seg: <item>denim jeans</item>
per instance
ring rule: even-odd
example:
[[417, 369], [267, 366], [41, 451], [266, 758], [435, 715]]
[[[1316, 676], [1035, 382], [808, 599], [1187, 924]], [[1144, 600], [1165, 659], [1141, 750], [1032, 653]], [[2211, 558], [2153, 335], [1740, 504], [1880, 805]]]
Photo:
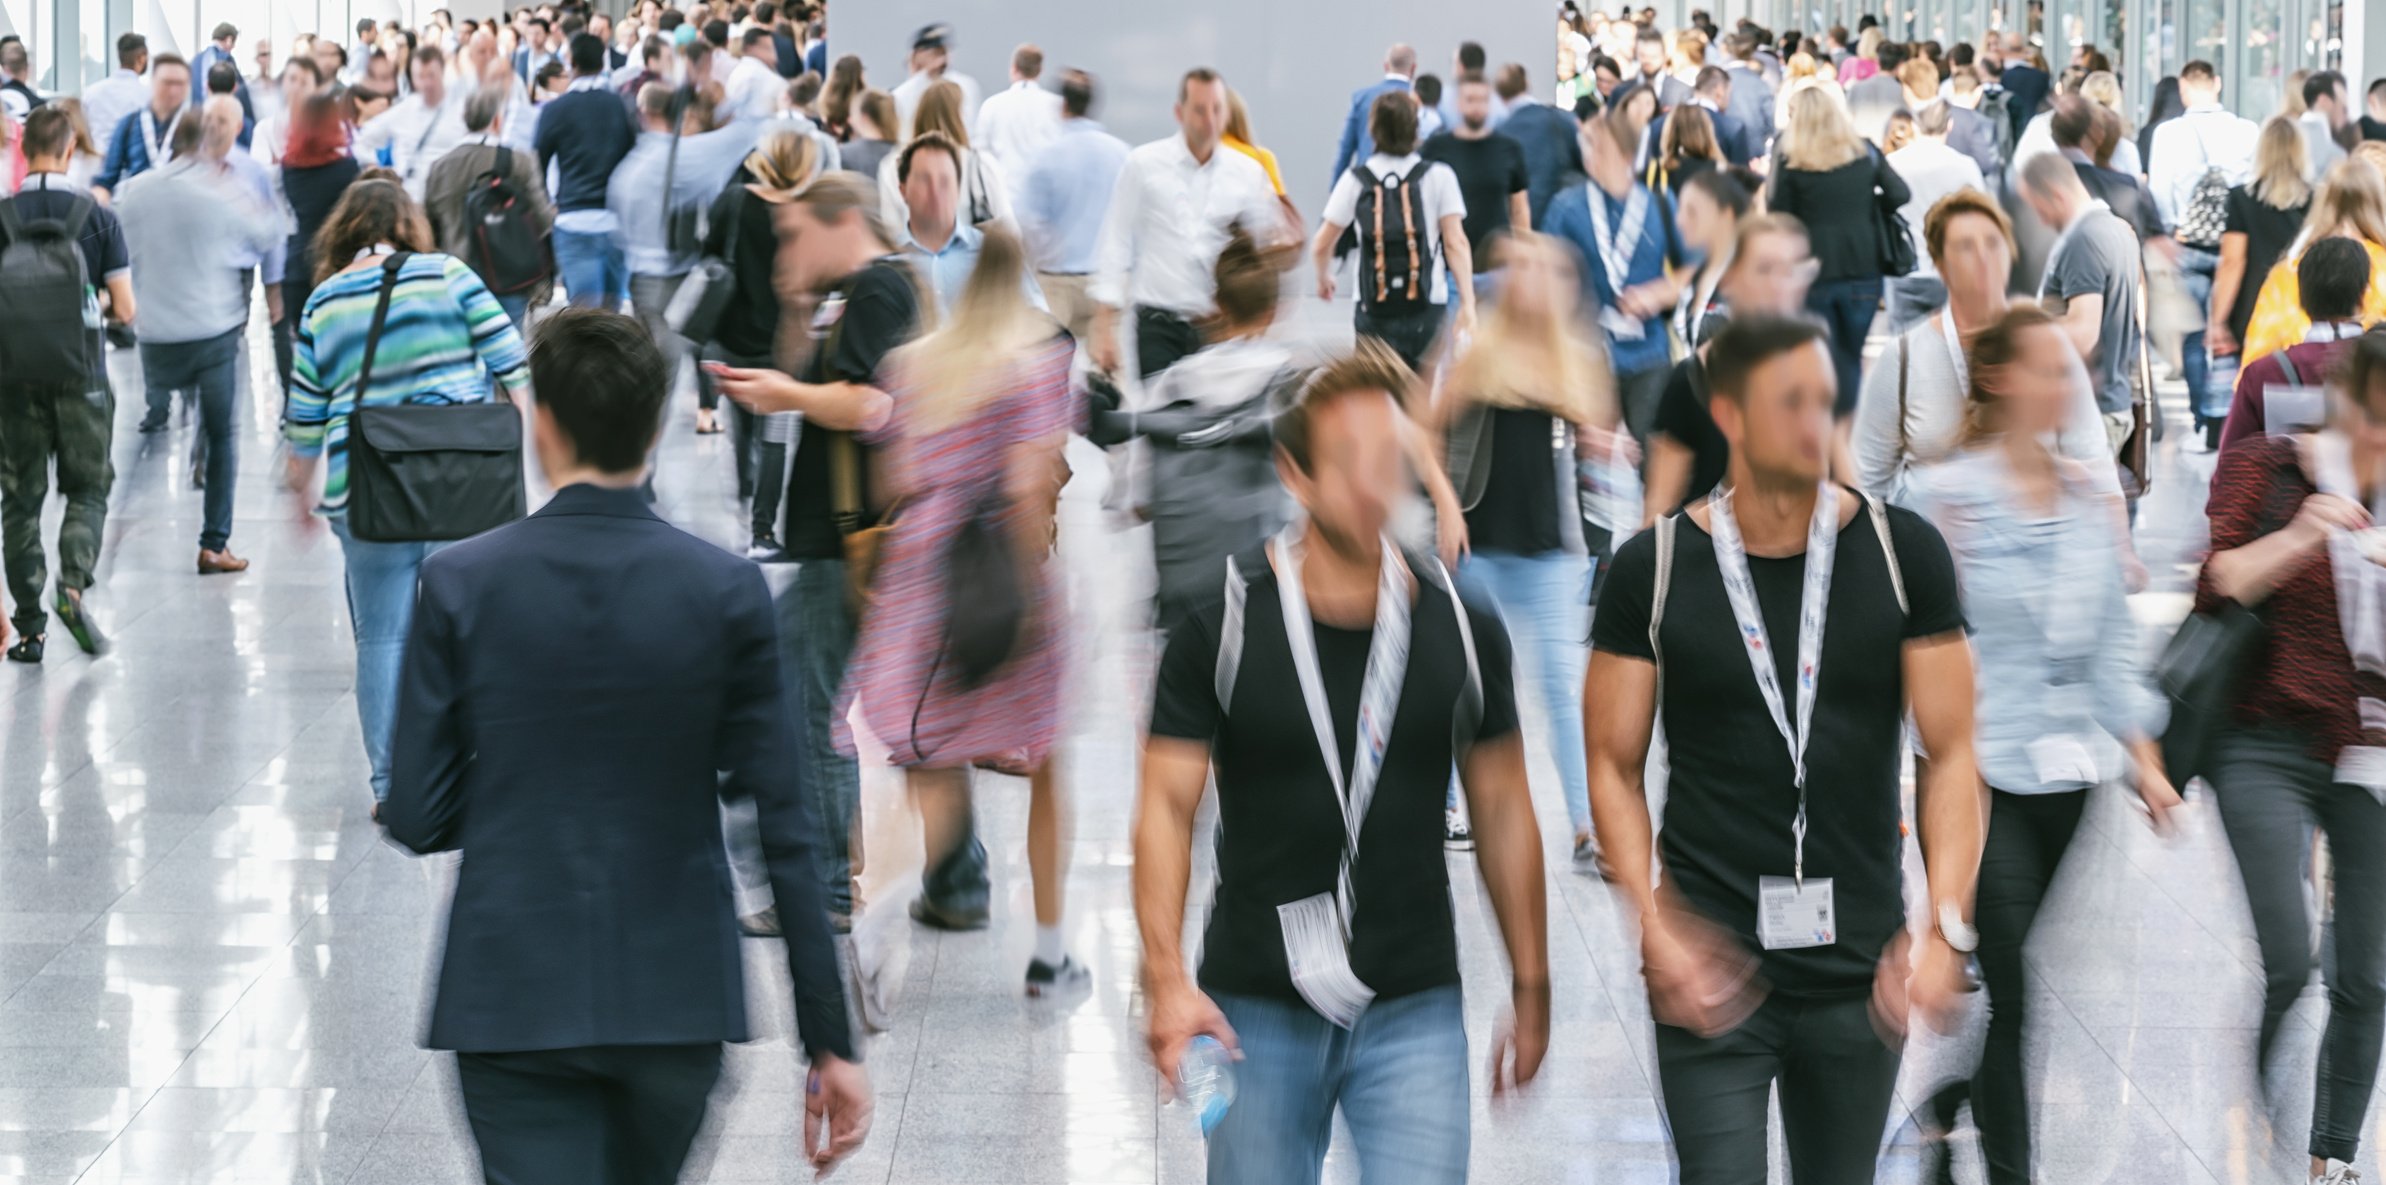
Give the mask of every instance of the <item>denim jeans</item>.
[[2182, 369], [2187, 384], [2190, 407], [2198, 424], [2225, 419], [2233, 394], [2233, 385], [2215, 390], [2212, 361], [2205, 352], [2204, 326], [2219, 260], [2217, 253], [2191, 247], [2181, 247], [2178, 264], [2182, 281], [2198, 312], [2197, 329], [2182, 338]]
[[623, 252], [617, 239], [612, 234], [583, 234], [556, 229], [552, 236], [552, 248], [559, 276], [571, 304], [576, 307], [594, 307], [616, 312], [627, 297], [628, 280]]
[[1507, 628], [1517, 656], [1529, 654], [1542, 707], [1548, 718], [1547, 742], [1558, 772], [1569, 819], [1577, 833], [1591, 829], [1581, 706], [1582, 680], [1587, 659], [1589, 558], [1560, 551], [1533, 555], [1479, 551], [1464, 559], [1460, 577], [1487, 593]]
[[1892, 335], [1901, 334], [1946, 305], [1947, 292], [1941, 277], [1916, 274], [1902, 277], [1885, 277], [1883, 282], [1886, 295], [1889, 331]]
[[446, 544], [427, 542], [372, 542], [351, 536], [343, 513], [328, 520], [342, 547], [347, 596], [356, 648], [355, 696], [363, 740], [371, 768], [371, 788], [376, 803], [386, 800], [390, 786], [391, 744], [405, 647], [416, 602], [419, 572], [423, 561]]
[[797, 564], [792, 583], [776, 600], [783, 685], [798, 723], [799, 769], [819, 819], [824, 842], [818, 848], [828, 911], [834, 916], [851, 916], [857, 896], [854, 882], [859, 871], [860, 851], [853, 837], [859, 816], [859, 777], [856, 759], [837, 752], [831, 719], [855, 640], [855, 623], [846, 602], [846, 564], [840, 559], [806, 559]]
[[1829, 347], [1835, 366], [1838, 389], [1834, 409], [1835, 417], [1844, 420], [1855, 412], [1859, 391], [1862, 351], [1880, 307], [1883, 286], [1880, 276], [1823, 281], [1812, 285], [1806, 299], [1807, 310], [1822, 320], [1829, 331]]
[[170, 414], [175, 391], [197, 391], [205, 461], [205, 486], [199, 548], [216, 552], [226, 546], [233, 521], [233, 502], [237, 476], [237, 394], [241, 330], [236, 328], [216, 337], [187, 342], [161, 343], [143, 339], [139, 344], [146, 390], [147, 420], [161, 422]]
[[1469, 1069], [1461, 988], [1448, 986], [1374, 1002], [1350, 1031], [1343, 1031], [1297, 1000], [1212, 993], [1214, 1001], [1236, 1033], [1244, 1059], [1235, 1066], [1237, 1097], [1208, 1138], [1208, 1179], [1211, 1185], [1315, 1185], [1320, 1179], [1337, 1105], [1349, 1129], [1365, 1185], [1455, 1185], [1467, 1179], [1470, 1134]]
[[1656, 1025], [1655, 1049], [1660, 1091], [1678, 1160], [1680, 1185], [1743, 1185], [1767, 1180], [1769, 1104], [1777, 1080], [1791, 1177], [1799, 1185], [1872, 1185], [1894, 1092], [1901, 1052], [1882, 1043], [1870, 1020], [1870, 995], [1794, 998], [1775, 993], [1736, 1029], [1709, 1039], [1670, 1025]]
[[2322, 939], [2321, 969], [2330, 1005], [2317, 1060], [2313, 1124], [2308, 1151], [2313, 1157], [2353, 1161], [2380, 1063], [2382, 1035], [2386, 1035], [2386, 809], [2365, 788], [2335, 781], [2333, 767], [2307, 755], [2308, 737], [2289, 729], [2265, 726], [2222, 735], [2211, 776], [2221, 820], [2245, 886], [2266, 982], [2258, 1051], [2265, 1067], [2284, 1019], [2309, 982], [2313, 961], [2306, 891], [2309, 852], [2315, 826], [2326, 833], [2332, 857], [2334, 914]]
[[529, 308], [529, 297], [525, 295], [496, 296], [495, 298], [519, 334], [527, 335], [528, 331], [527, 320]]

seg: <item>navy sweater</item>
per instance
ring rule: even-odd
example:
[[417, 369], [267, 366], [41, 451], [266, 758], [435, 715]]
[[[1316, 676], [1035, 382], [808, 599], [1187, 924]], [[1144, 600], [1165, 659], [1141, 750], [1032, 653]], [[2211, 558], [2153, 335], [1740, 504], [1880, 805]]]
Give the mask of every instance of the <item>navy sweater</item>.
[[629, 107], [617, 92], [601, 87], [571, 91], [547, 104], [540, 113], [534, 143], [543, 168], [553, 162], [558, 176], [557, 210], [604, 209], [610, 175], [636, 142], [637, 132]]

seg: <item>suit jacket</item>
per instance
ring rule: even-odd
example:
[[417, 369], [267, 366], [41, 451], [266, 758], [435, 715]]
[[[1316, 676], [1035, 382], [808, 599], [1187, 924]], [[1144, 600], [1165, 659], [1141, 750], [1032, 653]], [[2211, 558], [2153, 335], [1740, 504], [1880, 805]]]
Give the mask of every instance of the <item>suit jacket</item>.
[[1998, 80], [2007, 93], [2014, 134], [2017, 139], [2045, 102], [2051, 89], [2051, 80], [2047, 73], [2025, 64], [2007, 64]]
[[1750, 159], [1764, 155], [1775, 133], [1775, 89], [1765, 79], [1756, 64], [1734, 62], [1726, 66], [1732, 88], [1726, 110], [1741, 124], [1750, 147]]
[[1577, 124], [1571, 115], [1536, 101], [1513, 104], [1498, 133], [1515, 139], [1522, 146], [1528, 179], [1528, 202], [1534, 227], [1542, 227], [1550, 201], [1568, 185], [1585, 174]]
[[662, 522], [638, 492], [574, 484], [533, 516], [447, 548], [423, 562], [393, 741], [393, 783], [382, 817], [392, 839], [417, 853], [463, 850], [426, 1042], [432, 1048], [482, 1052], [739, 1041], [749, 1037], [740, 939], [719, 814], [721, 796], [752, 796], [786, 943], [798, 1030], [808, 1051], [853, 1057], [839, 972], [812, 853], [816, 832], [797, 758], [793, 710], [782, 689], [773, 604], [758, 567]]
[[2004, 166], [1998, 150], [1997, 135], [1989, 117], [1975, 110], [1949, 104], [1951, 120], [1947, 142], [1949, 147], [1970, 157], [1980, 168], [1984, 178], [1994, 178]]
[[2084, 186], [2093, 197], [2106, 203], [2112, 211], [2130, 225], [2142, 243], [2166, 235], [2166, 230], [2150, 194], [2133, 175], [2095, 165], [2091, 162], [2074, 158], [2072, 164]]
[[481, 143], [476, 140], [461, 144], [434, 162], [425, 178], [424, 208], [440, 252], [471, 260], [471, 227], [466, 216], [466, 199], [478, 178], [496, 169], [500, 151], [511, 153], [511, 176], [516, 189], [528, 200], [532, 219], [543, 237], [552, 229], [556, 211], [547, 193], [536, 152]]
[[1903, 85], [1893, 75], [1881, 74], [1846, 87], [1847, 106], [1856, 131], [1865, 138], [1877, 145], [1883, 140], [1889, 118], [1906, 105]]
[[1383, 94], [1395, 91], [1410, 91], [1413, 85], [1407, 80], [1386, 77], [1373, 85], [1354, 91], [1338, 145], [1332, 180], [1336, 182], [1355, 164], [1367, 161], [1374, 154], [1374, 144], [1368, 124], [1371, 109], [1376, 99]]

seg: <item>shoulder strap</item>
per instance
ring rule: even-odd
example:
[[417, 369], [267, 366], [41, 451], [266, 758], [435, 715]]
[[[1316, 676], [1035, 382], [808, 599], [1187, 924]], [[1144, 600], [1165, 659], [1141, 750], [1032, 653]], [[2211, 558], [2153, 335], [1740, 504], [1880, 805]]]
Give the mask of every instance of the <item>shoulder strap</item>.
[[1661, 630], [1670, 588], [1680, 513], [1669, 513], [1658, 520], [1655, 527], [1656, 568], [1653, 586], [1648, 636], [1658, 673], [1658, 697], [1661, 704], [1664, 673]]
[[1908, 386], [1910, 354], [1908, 339], [1903, 333], [1898, 338], [1898, 410], [1897, 431], [1900, 456], [1906, 457], [1910, 449], [1907, 424], [1908, 404]]
[[1238, 674], [1245, 630], [1245, 614], [1248, 586], [1236, 557], [1229, 555], [1227, 559], [1223, 610], [1214, 673], [1215, 693], [1222, 717], [1229, 711]]
[[2274, 355], [2278, 362], [2288, 386], [2300, 386], [2304, 385], [2298, 370], [2291, 357], [2291, 346], [2276, 350]]
[[513, 155], [510, 147], [501, 144], [496, 146], [497, 156], [492, 170], [501, 181], [512, 184], [511, 168]]
[[1415, 185], [1424, 177], [1437, 162], [1430, 159], [1420, 159], [1419, 163], [1408, 172], [1404, 184]]
[[375, 351], [384, 329], [401, 267], [413, 256], [406, 252], [396, 252], [389, 256], [383, 266], [375, 308], [365, 345], [352, 405], [361, 408], [370, 382]]
[[1857, 495], [1863, 500], [1882, 549], [1895, 596], [1901, 615], [1910, 614], [1910, 607], [1890, 524], [1884, 502], [1860, 491]]
[[1484, 705], [1484, 694], [1475, 640], [1472, 632], [1470, 616], [1456, 588], [1455, 579], [1437, 557], [1428, 557], [1435, 583], [1440, 584], [1450, 600], [1464, 655], [1465, 671], [1458, 712], [1453, 721], [1453, 751], [1457, 751], [1472, 743], [1480, 728]]
[[80, 242], [87, 224], [97, 208], [96, 200], [84, 194], [73, 194], [72, 212], [65, 219], [65, 235], [71, 241]]
[[829, 458], [832, 511], [832, 518], [841, 535], [849, 535], [861, 529], [863, 516], [858, 445], [850, 431], [834, 431], [829, 433]]

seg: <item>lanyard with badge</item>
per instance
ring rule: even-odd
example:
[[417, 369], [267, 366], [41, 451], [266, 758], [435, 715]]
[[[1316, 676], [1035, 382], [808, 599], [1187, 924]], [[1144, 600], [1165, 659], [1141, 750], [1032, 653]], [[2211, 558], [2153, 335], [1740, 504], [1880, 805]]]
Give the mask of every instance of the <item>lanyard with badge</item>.
[[1361, 688], [1351, 772], [1344, 777], [1334, 725], [1323, 687], [1314, 628], [1301, 580], [1303, 522], [1294, 522], [1276, 539], [1277, 583], [1284, 624], [1298, 682], [1339, 805], [1345, 833], [1334, 890], [1278, 906], [1288, 968], [1297, 992], [1324, 1018], [1348, 1031], [1375, 995], [1350, 966], [1349, 953], [1353, 907], [1352, 870], [1363, 826], [1372, 802], [1408, 664], [1411, 624], [1407, 569], [1393, 540], [1383, 539], [1374, 628]]
[[1596, 185], [1586, 185], [1585, 192], [1596, 246], [1602, 268], [1609, 282], [1611, 303], [1600, 308], [1598, 318], [1600, 326], [1620, 341], [1639, 341], [1646, 333], [1642, 322], [1626, 315], [1612, 303], [1628, 286], [1631, 260], [1639, 245], [1650, 204], [1649, 191], [1637, 185], [1633, 186], [1626, 201], [1620, 224], [1611, 229], [1608, 218], [1606, 193]]
[[142, 131], [151, 150], [154, 166], [161, 166], [173, 160], [172, 139], [184, 114], [184, 108], [178, 108], [161, 135], [158, 129], [153, 110], [144, 106], [139, 113]]
[[1819, 487], [1808, 534], [1796, 653], [1797, 686], [1794, 725], [1784, 701], [1742, 538], [1732, 513], [1730, 492], [1711, 501], [1711, 529], [1722, 581], [1759, 690], [1777, 729], [1789, 748], [1798, 799], [1792, 830], [1794, 849], [1792, 877], [1759, 876], [1758, 935], [1764, 950], [1784, 950], [1829, 945], [1837, 940], [1831, 878], [1808, 881], [1803, 877], [1803, 846], [1807, 831], [1806, 753], [1818, 685], [1819, 664], [1837, 544], [1839, 489], [1828, 482]]

